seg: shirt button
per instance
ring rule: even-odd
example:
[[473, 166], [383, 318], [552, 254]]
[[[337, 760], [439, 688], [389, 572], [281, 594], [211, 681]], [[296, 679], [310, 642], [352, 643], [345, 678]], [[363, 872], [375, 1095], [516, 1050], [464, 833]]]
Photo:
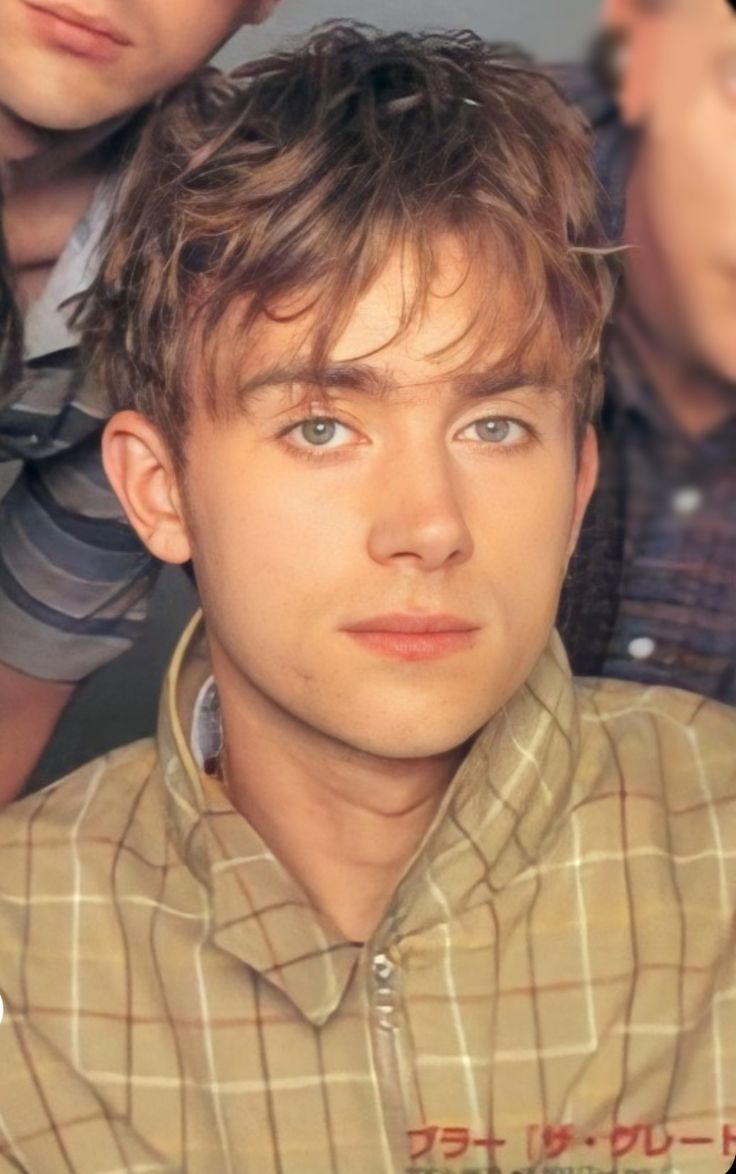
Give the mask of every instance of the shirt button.
[[703, 500], [703, 495], [702, 491], [695, 487], [683, 487], [675, 492], [672, 497], [671, 502], [673, 510], [678, 514], [682, 516], [689, 516], [695, 513], [701, 507]]
[[373, 973], [375, 978], [381, 983], [387, 982], [393, 974], [394, 970], [394, 965], [388, 957], [384, 954], [376, 954], [373, 959]]
[[646, 660], [650, 658], [656, 649], [656, 643], [651, 637], [643, 636], [631, 640], [627, 648], [629, 655], [636, 660]]

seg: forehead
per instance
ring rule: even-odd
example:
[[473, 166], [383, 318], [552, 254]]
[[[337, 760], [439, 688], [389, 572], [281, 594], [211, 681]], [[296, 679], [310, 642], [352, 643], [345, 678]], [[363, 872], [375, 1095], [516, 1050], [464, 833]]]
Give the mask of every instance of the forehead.
[[684, 68], [683, 84], [687, 82], [689, 76], [697, 75], [699, 62], [721, 51], [736, 50], [736, 13], [728, 0], [672, 0], [671, 4], [664, 9], [660, 21], [663, 45], [659, 60], [662, 67], [673, 67], [675, 63], [670, 54], [675, 54], [677, 65]]
[[[515, 280], [503, 272], [485, 273], [473, 269], [462, 244], [448, 237], [438, 244], [435, 269], [429, 282], [424, 283], [410, 254], [394, 252], [367, 290], [360, 296], [335, 333], [324, 359], [332, 367], [360, 362], [386, 375], [386, 383], [396, 388], [433, 383], [483, 370], [515, 368], [546, 382], [565, 383], [569, 367], [551, 309], [526, 343], [524, 302]], [[298, 303], [279, 307], [274, 318], [261, 318], [248, 336], [247, 349], [239, 369], [247, 382], [276, 366], [307, 370], [313, 362], [314, 339], [320, 315], [319, 299], [302, 310]], [[321, 364], [313, 363], [316, 380]]]
[[[359, 355], [370, 355], [410, 366], [443, 367], [442, 357], [461, 363], [469, 358], [471, 338], [464, 339], [483, 293], [476, 278], [470, 273], [465, 252], [448, 241], [438, 248], [436, 270], [410, 324], [401, 328], [409, 307], [415, 304], [418, 295], [419, 277], [410, 259], [394, 254], [369, 288], [357, 302], [340, 335], [336, 338], [330, 357], [338, 363]], [[498, 288], [495, 294], [500, 316], [509, 317], [506, 304], [512, 305], [511, 290]], [[488, 352], [493, 350], [496, 340], [488, 336], [486, 340]]]
[[[677, 155], [681, 142], [689, 141], [701, 152], [709, 152], [712, 158], [717, 158], [724, 171], [732, 171], [736, 141], [736, 15], [726, 0], [699, 0], [695, 6], [688, 0], [674, 0], [673, 4], [657, 22], [653, 56], [646, 63], [650, 101], [646, 122], [650, 140]], [[645, 29], [641, 34], [643, 44], [647, 35]], [[710, 175], [707, 182], [712, 183], [715, 176]]]

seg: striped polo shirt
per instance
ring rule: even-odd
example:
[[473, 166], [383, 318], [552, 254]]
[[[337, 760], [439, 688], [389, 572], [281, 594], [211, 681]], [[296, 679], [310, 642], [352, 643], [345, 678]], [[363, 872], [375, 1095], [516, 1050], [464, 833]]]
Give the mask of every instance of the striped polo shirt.
[[101, 466], [100, 433], [110, 411], [105, 394], [81, 370], [78, 351], [79, 334], [69, 320], [74, 298], [85, 290], [94, 276], [98, 247], [112, 202], [113, 180], [103, 180], [59, 258], [40, 298], [29, 308], [24, 325], [24, 366], [16, 385], [0, 389], [0, 460], [24, 462], [19, 476], [0, 504], [0, 660], [33, 676], [77, 681], [127, 648], [141, 631], [148, 595], [157, 567], [129, 526]]

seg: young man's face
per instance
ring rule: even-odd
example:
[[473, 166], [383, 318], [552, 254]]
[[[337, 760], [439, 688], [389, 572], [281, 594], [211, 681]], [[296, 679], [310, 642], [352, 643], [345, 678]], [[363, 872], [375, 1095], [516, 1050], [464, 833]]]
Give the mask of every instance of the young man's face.
[[25, 122], [53, 131], [88, 128], [137, 108], [193, 71], [243, 23], [261, 20], [277, 0], [35, 0], [0, 0], [0, 105]]
[[[595, 473], [595, 441], [589, 432], [577, 462], [569, 388], [540, 386], [533, 352], [522, 371], [498, 363], [504, 344], [504, 293], [460, 285], [464, 262], [448, 243], [425, 318], [406, 336], [392, 341], [400, 320], [406, 276], [398, 262], [391, 263], [361, 302], [330, 356], [327, 402], [306, 376], [308, 318], [289, 323], [264, 322], [247, 348], [242, 377], [242, 409], [216, 421], [195, 409], [182, 482], [186, 539], [174, 558], [193, 555], [220, 690], [246, 704], [256, 699], [288, 737], [301, 728], [374, 755], [401, 758], [439, 754], [460, 745], [500, 707], [524, 680], [548, 638], [567, 561]], [[499, 299], [499, 334], [471, 366], [458, 371], [462, 349], [440, 358], [431, 354], [457, 338], [482, 295]], [[162, 518], [160, 534], [154, 522], [142, 531], [156, 554], [171, 557], [171, 515]], [[124, 412], [108, 428], [107, 447], [115, 450], [115, 435], [132, 415]], [[144, 496], [157, 483], [146, 470]]]
[[667, 0], [649, 12], [640, 0], [608, 0], [608, 12], [613, 24], [621, 23], [629, 40], [621, 96], [624, 116], [642, 129], [642, 191], [652, 232], [681, 315], [681, 328], [692, 351], [727, 379], [736, 380], [736, 15], [726, 0]]

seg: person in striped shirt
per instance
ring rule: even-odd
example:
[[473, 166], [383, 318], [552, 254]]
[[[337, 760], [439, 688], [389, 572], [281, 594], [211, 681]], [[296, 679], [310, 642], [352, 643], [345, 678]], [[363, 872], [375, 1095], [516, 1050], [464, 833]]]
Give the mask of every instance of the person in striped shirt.
[[88, 286], [116, 180], [157, 97], [201, 65], [241, 24], [264, 19], [275, 0], [81, 0], [63, 4], [57, 0], [0, 0], [0, 152], [3, 231], [0, 235], [0, 461], [22, 461], [22, 471], [0, 507], [0, 803], [16, 794], [77, 681], [127, 647], [139, 632], [154, 571], [150, 558], [124, 525], [99, 463], [99, 435], [107, 410], [103, 396], [78, 365], [78, 333], [70, 322], [68, 301]]
[[338, 24], [227, 79], [207, 78], [174, 96], [145, 130], [86, 311], [91, 368], [116, 401], [103, 441], [106, 468], [136, 533], [159, 560], [193, 563], [204, 610], [182, 637], [163, 692], [158, 736], [118, 750], [0, 814], [0, 1170], [255, 1172], [259, 1174], [412, 1174], [595, 1168], [721, 1174], [736, 1144], [736, 764], [734, 711], [682, 691], [614, 681], [575, 681], [553, 624], [561, 585], [596, 474], [596, 440], [589, 421], [600, 392], [598, 345], [611, 289], [582, 120], [526, 61], [469, 35], [387, 35]]

